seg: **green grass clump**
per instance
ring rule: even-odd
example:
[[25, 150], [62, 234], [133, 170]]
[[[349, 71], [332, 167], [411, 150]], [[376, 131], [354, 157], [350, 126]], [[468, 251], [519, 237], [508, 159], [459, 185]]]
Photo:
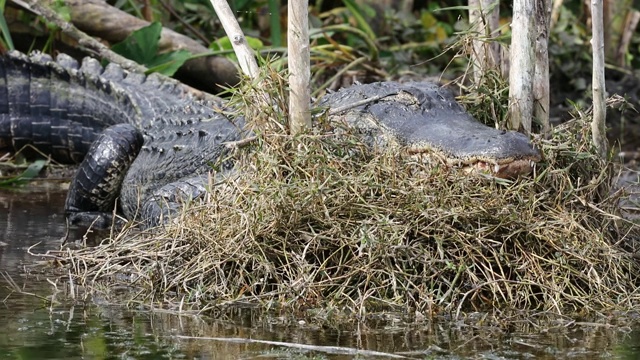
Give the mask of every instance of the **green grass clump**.
[[250, 110], [246, 115], [250, 121], [261, 122], [262, 131], [251, 144], [238, 150], [238, 170], [219, 186], [213, 186], [205, 202], [188, 204], [178, 219], [163, 228], [143, 233], [131, 228], [98, 246], [69, 252], [66, 258], [78, 283], [90, 288], [124, 286], [135, 289], [136, 301], [169, 303], [181, 308], [188, 306], [203, 309], [228, 304], [256, 303], [266, 308], [305, 309], [338, 309], [344, 313], [364, 313], [381, 310], [418, 311], [428, 315], [480, 310], [526, 309], [559, 313], [587, 313], [638, 306], [640, 298], [637, 293], [639, 266], [633, 256], [635, 227], [617, 215], [620, 192], [613, 193], [609, 187], [614, 167], [598, 157], [590, 145], [589, 123], [580, 118], [555, 129], [549, 140], [534, 140], [545, 156], [531, 177], [508, 181], [467, 174], [440, 161], [426, 161], [405, 154], [402, 149], [372, 150], [348, 132], [321, 132], [293, 137], [279, 132], [284, 116], [271, 108]]

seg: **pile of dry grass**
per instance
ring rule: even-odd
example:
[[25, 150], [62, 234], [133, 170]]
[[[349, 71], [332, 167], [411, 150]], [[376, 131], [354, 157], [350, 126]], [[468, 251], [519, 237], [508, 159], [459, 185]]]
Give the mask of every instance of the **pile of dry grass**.
[[545, 157], [533, 176], [512, 182], [468, 175], [437, 162], [423, 162], [394, 151], [378, 152], [366, 147], [356, 136], [321, 134], [293, 138], [266, 130], [249, 148], [241, 150], [238, 174], [224, 185], [213, 188], [205, 204], [189, 204], [179, 219], [163, 230], [142, 233], [129, 229], [99, 246], [68, 252], [65, 258], [80, 284], [94, 289], [119, 286], [134, 288], [137, 301], [170, 303], [205, 308], [217, 305], [250, 302], [268, 307], [337, 309], [361, 314], [379, 309], [416, 310], [424, 314], [475, 310], [532, 309], [562, 313], [598, 311], [607, 308], [627, 308], [639, 304], [638, 283], [639, 267], [631, 249], [631, 226], [615, 214], [618, 200], [608, 187], [613, 167], [595, 156], [589, 144], [589, 125], [580, 119], [557, 128], [551, 140], [536, 140]]

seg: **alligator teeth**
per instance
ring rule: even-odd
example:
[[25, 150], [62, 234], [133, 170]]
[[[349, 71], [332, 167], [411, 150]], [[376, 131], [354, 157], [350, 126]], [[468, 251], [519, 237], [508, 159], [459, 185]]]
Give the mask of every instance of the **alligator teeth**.
[[494, 167], [494, 173], [497, 173], [495, 174], [499, 173], [500, 167], [500, 165], [499, 164], [495, 164]]

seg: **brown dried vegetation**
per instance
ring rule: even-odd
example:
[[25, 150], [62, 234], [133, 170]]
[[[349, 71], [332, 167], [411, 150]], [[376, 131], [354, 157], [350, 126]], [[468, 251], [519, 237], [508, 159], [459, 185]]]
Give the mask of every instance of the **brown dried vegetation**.
[[[253, 105], [246, 116], [264, 129], [253, 143], [238, 150], [238, 170], [221, 186], [214, 186], [206, 202], [187, 204], [179, 218], [163, 228], [143, 233], [132, 227], [95, 247], [66, 252], [62, 257], [72, 271], [75, 283], [93, 290], [126, 286], [136, 302], [168, 304], [174, 308], [208, 309], [227, 304], [257, 303], [266, 308], [280, 307], [291, 310], [321, 309], [362, 315], [379, 310], [417, 311], [425, 315], [481, 310], [532, 309], [557, 313], [590, 313], [608, 309], [627, 309], [639, 304], [640, 296], [636, 291], [640, 267], [634, 255], [635, 227], [617, 214], [620, 193], [608, 188], [614, 167], [599, 158], [589, 143], [589, 119], [579, 118], [556, 128], [550, 140], [534, 139], [545, 157], [532, 176], [512, 182], [468, 174], [437, 161], [423, 162], [392, 149], [378, 151], [366, 147], [355, 134], [326, 132], [293, 137], [279, 131], [286, 117], [272, 107], [259, 109]], [[271, 96], [286, 105], [277, 74], [271, 74]], [[251, 92], [239, 92], [235, 98], [252, 105]]]

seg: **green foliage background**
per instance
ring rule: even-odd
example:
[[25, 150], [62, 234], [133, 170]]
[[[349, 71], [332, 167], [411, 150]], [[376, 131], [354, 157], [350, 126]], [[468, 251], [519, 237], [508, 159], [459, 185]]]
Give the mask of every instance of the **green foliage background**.
[[[352, 0], [316, 0], [310, 2], [310, 23], [313, 29], [317, 29], [312, 40], [317, 49], [323, 49], [334, 41], [349, 49], [349, 55], [343, 59], [331, 59], [326, 53], [316, 52], [315, 60], [326, 62], [330, 60], [353, 60], [364, 54], [368, 60], [379, 60], [377, 67], [391, 73], [396, 73], [407, 70], [425, 74], [439, 74], [446, 68], [455, 73], [464, 69], [466, 61], [453, 57], [460, 49], [454, 49], [446, 56], [440, 56], [456, 42], [469, 26], [466, 0], [446, 1], [415, 1], [411, 12], [402, 12], [389, 8], [383, 8], [375, 2], [360, 2]], [[552, 30], [550, 49], [552, 76], [556, 76], [559, 83], [578, 90], [584, 88], [585, 74], [590, 71], [590, 29], [587, 24], [588, 14], [580, 0], [563, 1], [560, 19]], [[281, 53], [286, 43], [286, 0], [234, 0], [229, 2], [246, 34], [255, 39], [264, 53]], [[180, 32], [205, 39], [218, 50], [224, 50], [215, 40], [226, 36], [208, 0], [167, 1], [161, 0], [149, 0], [154, 19]], [[499, 40], [508, 45], [510, 34], [511, 2], [502, 1], [500, 10], [504, 36]], [[142, 1], [118, 0], [114, 5], [142, 18]], [[639, 67], [640, 37], [636, 33], [627, 56], [633, 69]], [[330, 31], [319, 31], [335, 25], [344, 26]], [[197, 29], [199, 35], [194, 35], [190, 28]]]
[[[374, 67], [382, 74], [395, 74], [408, 71], [423, 74], [440, 74], [446, 69], [455, 76], [463, 72], [467, 64], [464, 56], [455, 57], [464, 50], [465, 42], [452, 46], [462, 38], [469, 27], [467, 0], [443, 1], [414, 1], [411, 9], [400, 10], [403, 0], [392, 1], [396, 8], [383, 7], [384, 1], [334, 0], [311, 0], [310, 5], [310, 22], [312, 29], [313, 58], [319, 71], [334, 73], [341, 67], [361, 58], [361, 64], [354, 68], [369, 71]], [[560, 18], [552, 30], [550, 49], [552, 77], [569, 90], [583, 90], [590, 70], [590, 29], [587, 21], [589, 15], [582, 2], [577, 0], [563, 1]], [[226, 35], [208, 0], [116, 0], [111, 4], [138, 17], [157, 22], [201, 41], [216, 51], [230, 51], [230, 43], [223, 39]], [[286, 51], [286, 0], [230, 0], [229, 3], [254, 47], [266, 55], [280, 55]], [[511, 2], [502, 0], [500, 9], [503, 36], [498, 40], [508, 45], [510, 36]], [[632, 69], [640, 67], [640, 37], [634, 33], [632, 44], [626, 57]], [[25, 13], [21, 18], [27, 25], [47, 31], [40, 21]], [[5, 48], [12, 48], [9, 29], [0, 21]], [[59, 13], [65, 13], [64, 3], [60, 0], [54, 4]], [[0, 9], [4, 9], [4, 1], [0, 1]]]

